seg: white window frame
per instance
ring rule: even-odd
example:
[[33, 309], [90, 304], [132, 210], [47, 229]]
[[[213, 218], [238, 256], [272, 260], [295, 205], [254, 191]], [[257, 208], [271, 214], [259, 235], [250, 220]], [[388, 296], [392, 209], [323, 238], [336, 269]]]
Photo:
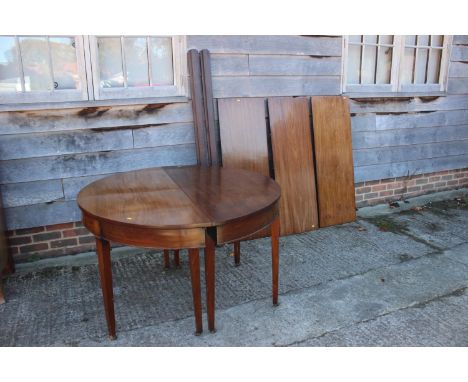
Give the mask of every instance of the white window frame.
[[[164, 36], [172, 38], [174, 84], [166, 86], [148, 87], [100, 88], [100, 76], [97, 41], [98, 37], [125, 37], [123, 36], [99, 36], [87, 36], [89, 44], [90, 59], [92, 68], [92, 77], [94, 96], [94, 100], [106, 100], [136, 98], [163, 97], [187, 96], [187, 75], [186, 70], [187, 66], [186, 55], [186, 36]], [[140, 36], [143, 37], [158, 37], [156, 36]], [[130, 36], [133, 37], [140, 37], [138, 36]]]
[[441, 93], [446, 92], [450, 52], [453, 36], [444, 35], [439, 79], [439, 84], [402, 84], [401, 79], [400, 70], [403, 63], [402, 57], [404, 56], [405, 42], [405, 35], [395, 35], [393, 43], [392, 62], [391, 71], [390, 84], [347, 84], [347, 73], [349, 36], [343, 36], [342, 84], [342, 93], [347, 94], [361, 94], [365, 95], [371, 93], [405, 94], [412, 93]]
[[[80, 79], [79, 87], [76, 89], [53, 89], [44, 91], [0, 92], [0, 104], [21, 104], [30, 103], [53, 102], [81, 101], [89, 99], [86, 71], [85, 66], [84, 39], [82, 35], [78, 35], [74, 36], [69, 36], [74, 38], [75, 42], [75, 47], [77, 62], [77, 73]], [[19, 60], [23, 60], [20, 54], [19, 37], [29, 37], [27, 36], [14, 36], [16, 39], [17, 52], [19, 56]], [[20, 73], [24, 89], [24, 76], [22, 66], [19, 67]], [[57, 37], [55, 36], [46, 36], [49, 37]]]

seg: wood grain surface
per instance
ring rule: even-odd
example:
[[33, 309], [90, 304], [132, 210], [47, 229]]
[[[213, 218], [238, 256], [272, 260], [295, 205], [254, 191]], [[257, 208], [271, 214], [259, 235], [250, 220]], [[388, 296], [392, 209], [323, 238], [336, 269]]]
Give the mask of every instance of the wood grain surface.
[[320, 227], [324, 227], [348, 222], [356, 220], [355, 203], [354, 174], [353, 164], [351, 128], [348, 100], [344, 97], [312, 97], [313, 129], [314, 133], [319, 214], [320, 218]]
[[270, 175], [268, 157], [267, 130], [265, 114], [265, 100], [262, 98], [230, 98], [230, 99], [218, 99], [218, 108], [222, 154], [223, 167], [246, 169], [268, 176]]
[[268, 99], [273, 159], [275, 174], [275, 179], [279, 184], [281, 188], [280, 210], [281, 230], [282, 235], [305, 232], [318, 228], [318, 221], [313, 150], [310, 123], [309, 103], [307, 98], [278, 97]]

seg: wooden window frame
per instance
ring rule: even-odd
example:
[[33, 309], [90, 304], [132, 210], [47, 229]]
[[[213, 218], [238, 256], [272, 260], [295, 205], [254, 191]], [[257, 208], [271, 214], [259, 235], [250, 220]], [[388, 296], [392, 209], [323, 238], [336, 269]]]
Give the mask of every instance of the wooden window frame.
[[[41, 91], [19, 92], [4, 92], [0, 93], [0, 104], [10, 105], [13, 104], [23, 104], [47, 102], [57, 102], [78, 101], [89, 100], [85, 58], [85, 43], [82, 35], [77, 35], [75, 36], [69, 36], [74, 38], [75, 42], [75, 47], [77, 62], [77, 72], [80, 79], [79, 89], [65, 89]], [[17, 45], [18, 53], [20, 56], [18, 41], [18, 36], [15, 36], [17, 40]], [[20, 66], [20, 75], [23, 76], [22, 68]], [[55, 36], [46, 36], [49, 37], [57, 37]], [[24, 80], [22, 77], [22, 83]]]
[[403, 64], [403, 59], [406, 35], [394, 35], [391, 71], [390, 80], [390, 84], [347, 84], [347, 72], [348, 56], [349, 36], [343, 36], [342, 82], [342, 94], [357, 96], [361, 95], [365, 96], [371, 94], [384, 94], [389, 96], [413, 94], [440, 93], [444, 94], [446, 91], [449, 61], [453, 35], [443, 35], [443, 42], [439, 80], [439, 84], [402, 84], [400, 71]]
[[[186, 36], [163, 36], [172, 38], [173, 63], [174, 83], [173, 85], [153, 87], [100, 88], [100, 76], [97, 41], [97, 37], [120, 37], [118, 36], [100, 36], [86, 36], [89, 53], [92, 77], [92, 86], [95, 100], [133, 99], [134, 98], [142, 99], [150, 97], [168, 97], [187, 96], [187, 81], [186, 40]], [[144, 37], [142, 36], [130, 36], [133, 37]], [[149, 36], [153, 38], [159, 36]]]

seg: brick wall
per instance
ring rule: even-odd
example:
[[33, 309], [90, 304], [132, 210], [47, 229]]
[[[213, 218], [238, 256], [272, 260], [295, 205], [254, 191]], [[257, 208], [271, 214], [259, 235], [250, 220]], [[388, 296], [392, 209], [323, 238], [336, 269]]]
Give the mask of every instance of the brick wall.
[[355, 184], [356, 198], [356, 203], [358, 207], [362, 207], [390, 202], [409, 198], [425, 194], [468, 187], [468, 168], [452, 170], [395, 178], [385, 179], [367, 182], [363, 182]]
[[[20, 229], [7, 232], [10, 250], [16, 262], [21, 262], [56, 256], [68, 255], [95, 250], [94, 238], [80, 222], [74, 222], [27, 229]], [[468, 187], [468, 168], [455, 170], [438, 172], [413, 176], [387, 179], [375, 181], [358, 183], [355, 185], [357, 206], [360, 207], [379, 204], [440, 191]]]

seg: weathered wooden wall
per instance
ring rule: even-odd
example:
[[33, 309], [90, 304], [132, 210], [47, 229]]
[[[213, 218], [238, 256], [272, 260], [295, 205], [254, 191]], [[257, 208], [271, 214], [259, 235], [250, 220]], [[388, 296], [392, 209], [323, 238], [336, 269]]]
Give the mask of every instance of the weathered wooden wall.
[[[80, 216], [75, 200], [78, 190], [93, 180], [112, 173], [153, 166], [196, 163], [192, 117], [190, 101], [161, 105], [141, 105], [12, 112], [0, 112], [0, 183], [4, 201], [8, 229], [32, 227], [79, 220]], [[356, 182], [456, 168], [468, 167], [468, 37], [458, 35], [454, 40], [447, 97], [357, 100], [351, 101], [354, 157]], [[270, 36], [189, 36], [187, 42], [188, 48], [209, 49], [212, 54], [213, 89], [215, 98], [254, 96], [333, 95], [340, 94], [342, 37]]]

